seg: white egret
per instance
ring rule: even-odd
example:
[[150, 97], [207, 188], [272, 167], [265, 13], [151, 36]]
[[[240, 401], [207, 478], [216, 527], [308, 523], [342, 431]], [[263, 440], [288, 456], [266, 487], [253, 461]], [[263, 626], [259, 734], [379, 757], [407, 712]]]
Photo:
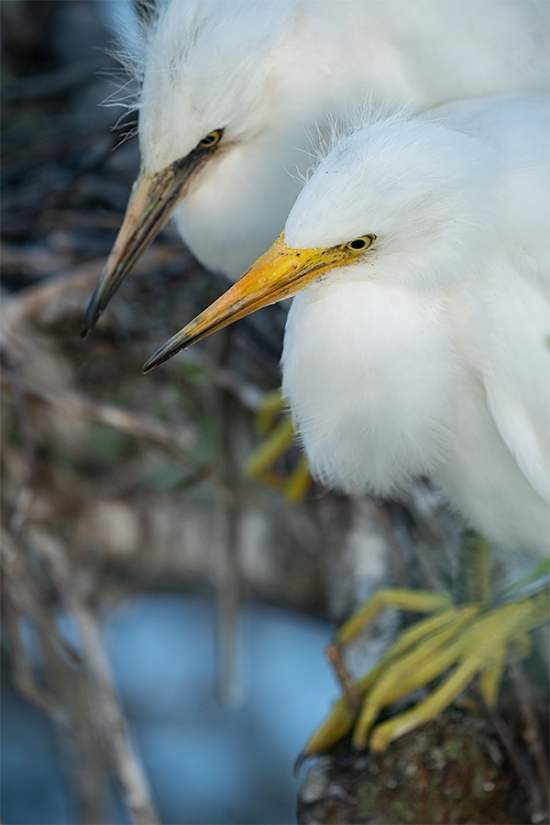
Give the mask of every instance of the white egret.
[[141, 36], [141, 60], [135, 71], [143, 78], [138, 107], [142, 169], [134, 188], [123, 225], [86, 314], [82, 333], [86, 336], [139, 255], [174, 213], [181, 236], [203, 265], [236, 278], [275, 240], [302, 185], [299, 179], [286, 173], [306, 170], [311, 140], [327, 127], [328, 115], [340, 116], [368, 94], [375, 107], [393, 111], [406, 104], [421, 107], [498, 92], [549, 90], [547, 2], [488, 0], [378, 2], [319, 2], [315, 0], [269, 0], [242, 2], [222, 0], [173, 0], [159, 4], [160, 12]]
[[[550, 340], [549, 215], [549, 97], [525, 94], [496, 96], [449, 104], [422, 115], [370, 120], [338, 138], [300, 194], [278, 240], [227, 293], [178, 333], [147, 362], [144, 372], [217, 330], [259, 308], [297, 293], [288, 317], [282, 362], [284, 393], [314, 473], [330, 486], [387, 495], [405, 487], [419, 474], [428, 475], [468, 523], [490, 540], [548, 559], [550, 534], [549, 485]], [[548, 608], [544, 598], [508, 604], [479, 618], [479, 607], [451, 608], [409, 631], [421, 644], [416, 652], [397, 642], [410, 658], [392, 665], [370, 693], [355, 733], [356, 744], [363, 745], [380, 708], [456, 663], [456, 669], [429, 700], [375, 730], [371, 745], [381, 748], [449, 703], [476, 672], [484, 671], [482, 686], [489, 701], [495, 698], [506, 643], [543, 621]], [[433, 607], [445, 608], [447, 600], [436, 593]], [[450, 635], [461, 629], [464, 635], [445, 648]], [[344, 629], [344, 641], [356, 629]]]

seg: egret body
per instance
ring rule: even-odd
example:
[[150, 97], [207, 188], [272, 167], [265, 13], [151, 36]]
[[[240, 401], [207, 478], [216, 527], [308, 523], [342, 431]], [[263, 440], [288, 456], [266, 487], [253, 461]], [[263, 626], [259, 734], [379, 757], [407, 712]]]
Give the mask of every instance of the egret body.
[[[407, 487], [418, 474], [427, 474], [468, 522], [489, 539], [548, 559], [550, 530], [549, 490], [550, 350], [549, 229], [549, 97], [524, 94], [452, 103], [419, 117], [397, 116], [363, 124], [338, 138], [299, 195], [279, 239], [229, 291], [160, 349], [144, 367], [145, 371], [238, 318], [282, 298], [296, 295], [288, 317], [283, 354], [283, 389], [313, 472], [330, 486], [385, 495]], [[477, 674], [486, 703], [495, 704], [509, 642], [525, 646], [525, 633], [548, 620], [548, 593], [489, 609], [485, 603], [452, 606], [444, 593], [382, 590], [337, 633], [340, 644], [348, 644], [360, 627], [388, 604], [435, 615], [406, 630], [372, 671], [357, 682], [356, 694], [365, 697], [357, 719], [343, 699], [306, 745], [306, 754], [321, 753], [353, 726], [354, 746], [384, 750], [392, 740], [439, 714]], [[454, 667], [428, 699], [372, 729], [381, 709], [450, 670]]]
[[163, 347], [146, 365], [146, 370], [228, 323], [258, 308], [297, 293], [287, 321], [282, 362], [284, 393], [314, 473], [331, 487], [386, 495], [406, 486], [419, 474], [428, 475], [470, 524], [491, 540], [547, 556], [550, 536], [549, 493], [550, 362], [548, 97], [535, 95], [506, 95], [445, 105], [422, 117], [396, 116], [368, 123], [338, 139], [299, 195], [279, 240], [227, 293]]
[[133, 263], [174, 213], [182, 238], [205, 266], [236, 279], [272, 242], [280, 231], [303, 182], [295, 172], [305, 172], [310, 162], [308, 151], [328, 130], [329, 116], [345, 118], [355, 106], [369, 98], [374, 108], [391, 112], [406, 106], [427, 107], [453, 100], [509, 91], [548, 91], [548, 19], [546, 2], [490, 0], [379, 2], [314, 2], [307, 0], [244, 2], [221, 0], [173, 0], [162, 4], [160, 14], [142, 34], [139, 73], [143, 78], [139, 104], [139, 137], [143, 164], [119, 235], [86, 316], [82, 334], [90, 330]]

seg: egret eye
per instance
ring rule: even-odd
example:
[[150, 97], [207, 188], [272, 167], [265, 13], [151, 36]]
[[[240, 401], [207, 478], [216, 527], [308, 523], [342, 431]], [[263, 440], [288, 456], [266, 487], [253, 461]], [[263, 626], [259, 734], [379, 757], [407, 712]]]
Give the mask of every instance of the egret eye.
[[346, 246], [347, 248], [354, 251], [362, 251], [368, 249], [372, 244], [377, 236], [370, 234], [368, 235], [359, 237], [350, 242]]
[[209, 133], [200, 141], [198, 145], [203, 148], [212, 148], [218, 144], [221, 139], [222, 135], [222, 130], [217, 129]]

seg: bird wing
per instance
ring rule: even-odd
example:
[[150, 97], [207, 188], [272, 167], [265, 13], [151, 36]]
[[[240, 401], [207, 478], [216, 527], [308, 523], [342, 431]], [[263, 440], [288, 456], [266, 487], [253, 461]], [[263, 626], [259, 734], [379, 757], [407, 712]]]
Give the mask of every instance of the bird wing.
[[550, 501], [550, 303], [546, 294], [533, 282], [521, 276], [514, 269], [509, 278], [499, 278], [499, 290], [486, 298], [492, 305], [484, 320], [484, 332], [485, 346], [480, 347], [481, 371], [489, 410], [500, 435], [525, 478], [542, 499]]
[[498, 430], [521, 471], [529, 483], [542, 499], [550, 503], [549, 469], [546, 445], [542, 442], [547, 439], [540, 421], [533, 408], [524, 403], [520, 403], [505, 391], [490, 389], [488, 393], [489, 408]]

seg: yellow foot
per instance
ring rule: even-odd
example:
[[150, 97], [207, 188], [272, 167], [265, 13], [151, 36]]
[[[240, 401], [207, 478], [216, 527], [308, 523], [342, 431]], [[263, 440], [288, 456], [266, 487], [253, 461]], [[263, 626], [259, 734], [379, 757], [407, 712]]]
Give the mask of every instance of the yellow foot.
[[262, 434], [269, 434], [247, 461], [244, 467], [244, 472], [248, 477], [282, 493], [289, 503], [298, 503], [307, 496], [311, 483], [311, 477], [305, 455], [301, 455], [292, 472], [286, 477], [274, 472], [272, 468], [276, 462], [295, 442], [295, 434], [290, 420], [284, 413], [284, 401], [279, 391], [268, 392], [258, 414], [256, 424]]
[[[529, 648], [527, 632], [549, 620], [549, 602], [547, 589], [528, 599], [508, 603], [490, 610], [484, 610], [479, 603], [452, 607], [448, 596], [436, 592], [397, 590], [380, 590], [364, 609], [341, 628], [336, 644], [347, 644], [370, 619], [387, 606], [434, 614], [409, 628], [400, 636], [373, 670], [353, 685], [353, 694], [361, 697], [360, 710], [355, 702], [345, 698], [337, 700], [329, 717], [313, 735], [305, 747], [304, 756], [322, 754], [353, 727], [353, 745], [360, 749], [368, 744], [375, 750], [384, 751], [393, 740], [434, 718], [447, 707], [479, 673], [479, 685], [486, 702], [492, 706], [496, 703], [508, 645], [515, 645], [520, 655], [526, 655]], [[439, 677], [443, 677], [441, 683], [427, 698], [411, 709], [375, 726], [380, 710]]]

